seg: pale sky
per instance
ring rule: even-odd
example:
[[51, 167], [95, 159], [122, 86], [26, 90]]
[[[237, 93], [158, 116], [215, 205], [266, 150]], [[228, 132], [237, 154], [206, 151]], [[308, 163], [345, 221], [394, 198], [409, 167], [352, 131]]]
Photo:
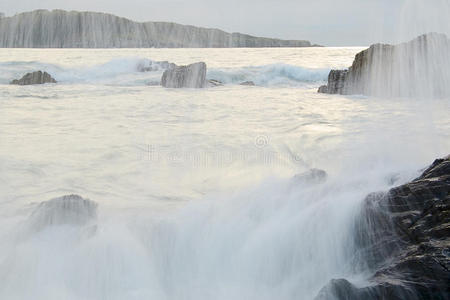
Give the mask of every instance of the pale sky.
[[217, 28], [230, 32], [238, 32], [261, 36], [289, 39], [304, 39], [316, 43], [329, 46], [365, 46], [375, 42], [392, 41], [398, 32], [398, 21], [404, 9], [404, 3], [422, 2], [432, 6], [433, 1], [448, 4], [450, 0], [258, 0], [125, 0], [0, 0], [0, 12], [4, 12], [8, 16], [21, 12], [28, 11], [40, 8], [47, 9], [83, 10], [105, 12], [128, 18], [137, 21], [166, 21], [205, 27]]

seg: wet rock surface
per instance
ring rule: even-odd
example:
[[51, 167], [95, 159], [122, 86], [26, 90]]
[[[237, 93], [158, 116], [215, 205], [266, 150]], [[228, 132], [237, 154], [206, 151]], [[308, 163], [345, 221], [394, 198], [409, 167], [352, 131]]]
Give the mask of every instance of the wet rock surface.
[[207, 86], [210, 87], [214, 87], [223, 86], [223, 83], [221, 81], [213, 79], [209, 79], [207, 82]]
[[333, 70], [329, 73], [328, 84], [319, 88], [318, 93], [350, 95], [355, 94], [362, 95], [412, 97], [440, 97], [449, 95], [450, 57], [450, 41], [444, 34], [430, 33], [418, 37], [409, 42], [396, 45], [380, 44], [374, 44], [367, 49], [357, 54], [351, 67], [347, 70]]
[[51, 226], [64, 225], [78, 225], [76, 226], [86, 225], [93, 221], [95, 221], [97, 217], [97, 203], [88, 199], [85, 199], [77, 195], [67, 195], [42, 202], [38, 205], [29, 218], [28, 223], [33, 230], [38, 231]]
[[364, 261], [367, 267], [373, 271], [372, 284], [368, 287], [361, 288], [357, 287], [345, 279], [332, 280], [319, 294], [316, 299], [446, 299], [450, 299], [450, 156], [437, 160], [418, 178], [409, 183], [396, 187], [385, 193], [375, 193], [368, 196], [365, 202], [361, 219], [357, 225], [356, 243], [361, 250], [357, 255], [357, 260]]
[[167, 70], [164, 72], [161, 81], [161, 86], [168, 88], [203, 88], [207, 86], [206, 77], [206, 73], [207, 67], [204, 62], [200, 62], [192, 64], [185, 66], [177, 66]]
[[28, 73], [21, 78], [22, 79], [17, 79], [10, 82], [10, 84], [15, 85], [32, 85], [50, 83], [55, 83], [57, 82], [51, 75], [46, 72], [39, 71], [35, 71], [37, 72]]

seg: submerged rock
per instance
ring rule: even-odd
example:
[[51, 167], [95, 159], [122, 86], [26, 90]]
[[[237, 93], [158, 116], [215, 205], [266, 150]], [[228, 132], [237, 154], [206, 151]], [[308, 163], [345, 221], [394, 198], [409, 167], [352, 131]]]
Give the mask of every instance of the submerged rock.
[[173, 68], [166, 70], [163, 74], [161, 81], [161, 86], [168, 88], [204, 88], [206, 85], [206, 73], [207, 67], [204, 62], [200, 62], [192, 64], [185, 66], [177, 66]]
[[252, 81], [246, 81], [241, 83], [240, 84], [240, 85], [249, 86], [255, 86], [255, 83]]
[[450, 96], [450, 40], [443, 34], [430, 33], [421, 36], [409, 42], [397, 45], [377, 44], [373, 45], [368, 49], [357, 54], [351, 67], [347, 70], [332, 70], [329, 75], [327, 85], [319, 88], [318, 93], [339, 94], [347, 95], [358, 94], [379, 96], [408, 97], [427, 97], [436, 98]]
[[376, 193], [368, 196], [366, 200], [361, 218], [357, 224], [355, 242], [360, 250], [355, 256], [355, 261], [362, 262], [374, 273], [369, 287], [360, 288], [343, 279], [334, 280], [321, 291], [316, 299], [344, 299], [351, 300], [364, 299], [368, 300], [383, 299], [450, 299], [450, 156], [445, 158], [436, 160], [421, 176], [411, 182], [392, 189], [387, 193]]
[[207, 82], [208, 87], [212, 87], [223, 86], [223, 83], [221, 81], [213, 79], [209, 79]]
[[38, 71], [34, 72], [25, 74], [21, 79], [11, 81], [10, 84], [15, 85], [32, 85], [50, 83], [55, 83], [57, 82], [51, 75], [46, 72]]
[[295, 184], [315, 184], [322, 183], [326, 181], [328, 176], [326, 172], [326, 171], [319, 169], [315, 169], [313, 168], [306, 172], [299, 174], [295, 175], [292, 180]]
[[93, 221], [95, 221], [97, 217], [97, 203], [87, 199], [85, 199], [77, 195], [69, 195], [53, 199], [40, 203], [33, 212], [28, 221], [29, 224], [32, 229], [38, 231], [50, 226], [65, 225], [86, 225]]

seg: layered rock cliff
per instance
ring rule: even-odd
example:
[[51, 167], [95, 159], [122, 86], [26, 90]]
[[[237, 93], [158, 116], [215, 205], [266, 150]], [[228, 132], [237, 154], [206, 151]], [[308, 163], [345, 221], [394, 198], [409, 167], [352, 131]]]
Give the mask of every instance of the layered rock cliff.
[[421, 36], [407, 43], [397, 45], [377, 44], [357, 54], [352, 66], [347, 70], [331, 70], [328, 79], [328, 85], [319, 88], [319, 92], [323, 93], [348, 95], [355, 94], [381, 96], [438, 98], [450, 96], [450, 41], [444, 34], [431, 33]]
[[38, 10], [31, 12], [22, 13], [11, 17], [0, 18], [0, 47], [13, 48], [148, 48], [152, 47], [161, 48], [196, 48], [249, 47], [310, 47], [311, 43], [307, 41], [275, 39], [256, 37], [239, 33], [229, 33], [216, 29], [210, 29], [163, 22], [152, 22], [140, 23], [108, 14], [101, 13], [55, 10], [51, 11], [43, 10]]

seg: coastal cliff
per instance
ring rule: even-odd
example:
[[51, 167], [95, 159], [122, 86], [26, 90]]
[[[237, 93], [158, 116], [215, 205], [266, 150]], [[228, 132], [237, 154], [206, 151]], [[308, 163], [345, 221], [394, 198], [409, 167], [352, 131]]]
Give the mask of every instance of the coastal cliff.
[[7, 48], [153, 48], [217, 48], [240, 47], [308, 47], [312, 46], [309, 41], [295, 40], [285, 40], [256, 37], [239, 33], [228, 33], [218, 29], [210, 29], [164, 22], [149, 22], [141, 23], [109, 14], [102, 13], [55, 10], [51, 11], [45, 10], [37, 10], [30, 12], [23, 13], [10, 17], [0, 18], [0, 47]]

